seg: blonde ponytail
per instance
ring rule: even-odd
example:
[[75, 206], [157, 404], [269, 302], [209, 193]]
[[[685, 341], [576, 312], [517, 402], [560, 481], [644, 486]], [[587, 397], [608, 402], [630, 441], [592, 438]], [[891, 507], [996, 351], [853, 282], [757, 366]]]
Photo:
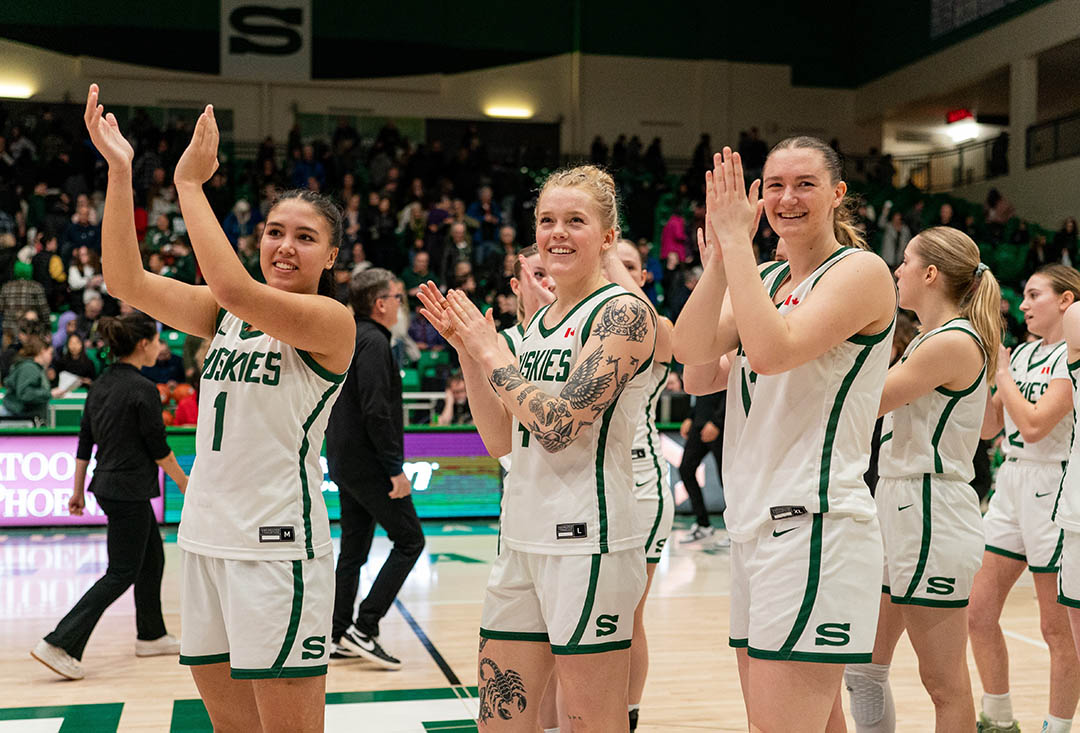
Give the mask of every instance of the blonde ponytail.
[[987, 377], [989, 382], [993, 384], [996, 373], [998, 355], [1002, 337], [1001, 292], [999, 284], [991, 271], [980, 263], [981, 272], [975, 277], [974, 289], [962, 310], [962, 315], [969, 320], [982, 341], [987, 357]]

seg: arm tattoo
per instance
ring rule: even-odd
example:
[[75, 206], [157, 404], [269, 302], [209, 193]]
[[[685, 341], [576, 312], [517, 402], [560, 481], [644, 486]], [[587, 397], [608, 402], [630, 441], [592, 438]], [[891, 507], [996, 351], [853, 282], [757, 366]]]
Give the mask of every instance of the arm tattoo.
[[517, 398], [518, 404], [522, 405], [529, 395], [539, 390], [535, 386], [529, 385], [524, 388], [519, 394]]
[[496, 368], [492, 373], [490, 379], [493, 386], [497, 388], [501, 387], [506, 391], [512, 391], [528, 383], [520, 373], [516, 365], [508, 365], [504, 367]]
[[594, 403], [611, 384], [614, 374], [608, 373], [597, 375], [603, 356], [603, 347], [601, 346], [582, 362], [570, 377], [560, 394], [564, 399], [568, 400], [574, 409], [581, 409]]
[[652, 312], [636, 299], [621, 298], [606, 305], [600, 315], [599, 321], [595, 326], [591, 334], [598, 337], [601, 341], [605, 338], [613, 335], [622, 336], [632, 342], [644, 342], [649, 329], [649, 318]]
[[506, 721], [513, 719], [514, 715], [525, 711], [528, 705], [524, 683], [519, 673], [512, 669], [502, 670], [492, 659], [485, 657], [480, 660], [478, 674], [480, 684], [478, 720], [482, 723], [497, 718]]

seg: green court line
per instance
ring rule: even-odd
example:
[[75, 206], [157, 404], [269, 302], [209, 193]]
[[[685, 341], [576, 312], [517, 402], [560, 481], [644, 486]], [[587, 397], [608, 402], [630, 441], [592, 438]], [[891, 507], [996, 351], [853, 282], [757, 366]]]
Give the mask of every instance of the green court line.
[[124, 703], [103, 703], [101, 704], [67, 705], [0, 709], [0, 721], [64, 718], [59, 733], [113, 733], [117, 730]]

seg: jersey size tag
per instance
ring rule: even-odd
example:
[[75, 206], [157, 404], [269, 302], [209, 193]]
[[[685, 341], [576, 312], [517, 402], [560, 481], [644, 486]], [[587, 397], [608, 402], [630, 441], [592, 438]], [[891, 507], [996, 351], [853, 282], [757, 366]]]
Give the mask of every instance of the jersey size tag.
[[642, 459], [646, 458], [646, 450], [642, 448], [631, 448], [631, 459]]
[[561, 523], [556, 525], [556, 540], [567, 539], [578, 539], [587, 537], [587, 524], [583, 523]]
[[770, 507], [770, 515], [773, 520], [778, 520], [801, 516], [807, 514], [807, 509], [803, 506], [794, 506], [788, 505], [786, 506], [778, 506]]
[[291, 526], [263, 526], [259, 528], [259, 543], [272, 542], [295, 542], [295, 529]]

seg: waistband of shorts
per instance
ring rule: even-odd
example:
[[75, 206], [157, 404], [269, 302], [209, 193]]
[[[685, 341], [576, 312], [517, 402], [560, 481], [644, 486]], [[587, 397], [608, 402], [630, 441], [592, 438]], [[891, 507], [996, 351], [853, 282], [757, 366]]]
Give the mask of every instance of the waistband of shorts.
[[1044, 466], [1064, 470], [1068, 464], [1068, 460], [1042, 460], [1020, 457], [1007, 457], [1004, 463], [1019, 463], [1040, 466]]

